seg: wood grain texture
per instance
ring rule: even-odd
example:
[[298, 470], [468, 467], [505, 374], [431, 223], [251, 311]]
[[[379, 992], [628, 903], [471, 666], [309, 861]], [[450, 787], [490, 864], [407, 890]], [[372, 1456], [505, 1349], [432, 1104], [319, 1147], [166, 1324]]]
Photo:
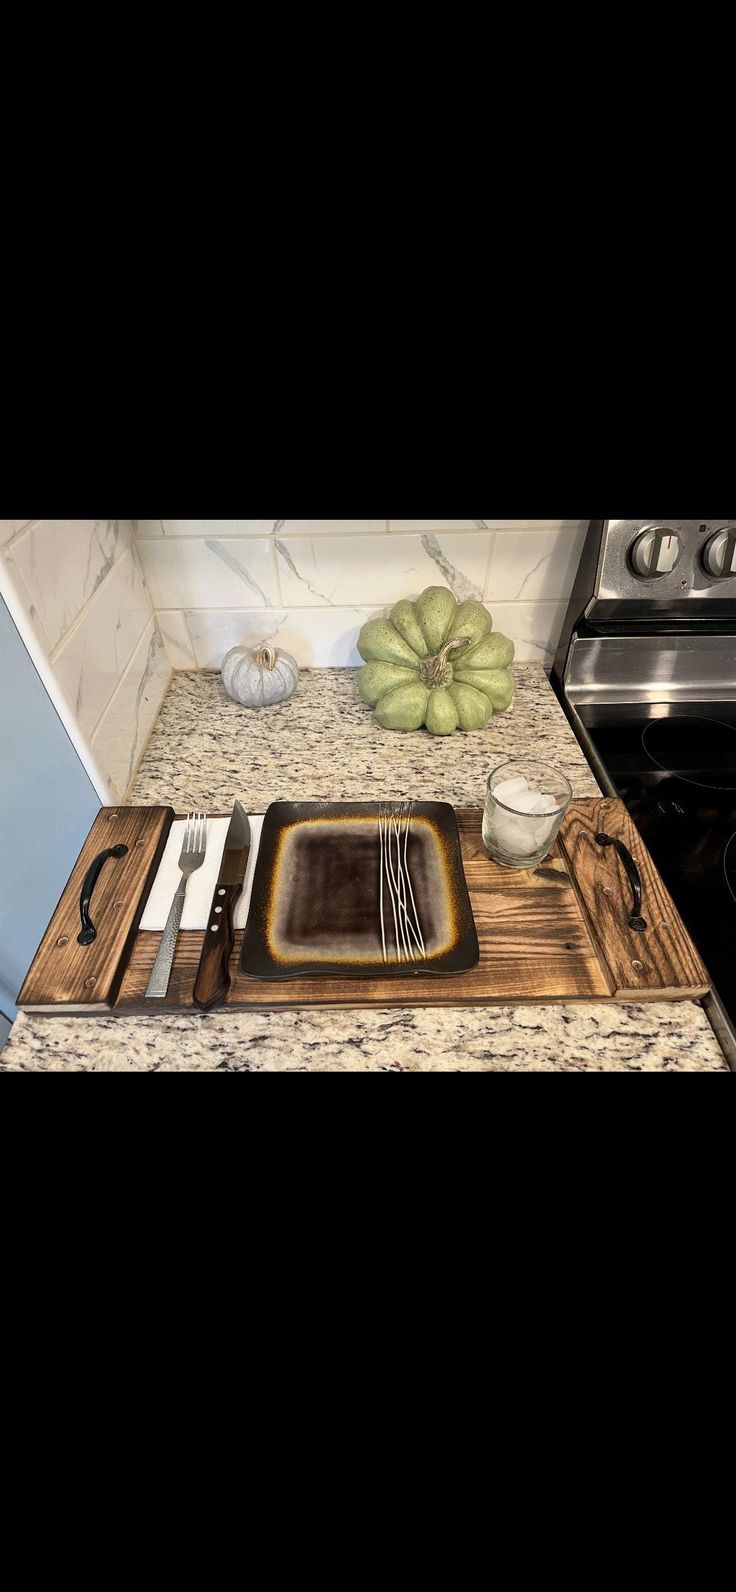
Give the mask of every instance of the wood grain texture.
[[[461, 810], [458, 816], [463, 861], [480, 944], [480, 965], [470, 973], [454, 976], [410, 976], [381, 980], [337, 978], [277, 982], [247, 978], [239, 969], [242, 936], [239, 932], [230, 966], [232, 984], [225, 1006], [234, 1009], [288, 1009], [310, 1007], [453, 1007], [461, 1005], [527, 1004], [577, 1000], [605, 1000], [611, 996], [610, 980], [604, 971], [559, 849], [534, 873], [509, 871], [490, 861], [482, 845], [480, 810]], [[155, 934], [139, 934], [115, 1010], [121, 1014], [151, 1013], [144, 996], [160, 937]], [[180, 936], [168, 996], [156, 1009], [192, 1011], [194, 985], [205, 935], [186, 932]]]
[[[171, 808], [143, 808], [119, 807], [102, 809], [95, 820], [18, 997], [19, 1008], [30, 1012], [67, 1014], [73, 1012], [97, 1014], [114, 1006], [150, 889], [162, 857], [174, 813]], [[81, 889], [91, 864], [100, 853], [118, 845], [128, 846], [127, 856], [107, 861], [96, 884], [91, 905], [91, 917], [98, 931], [96, 940], [87, 947], [79, 946]]]
[[[622, 1001], [702, 998], [710, 988], [710, 979], [653, 861], [624, 804], [613, 798], [573, 803], [562, 830], [559, 843], [602, 965], [610, 979], [612, 993]], [[648, 926], [644, 934], [629, 928], [633, 892], [615, 848], [603, 849], [594, 839], [600, 830], [624, 842], [640, 870], [643, 888], [642, 912]]]
[[235, 941], [234, 919], [235, 909], [242, 892], [242, 883], [218, 885], [216, 898], [212, 905], [210, 916], [210, 925], [204, 936], [200, 965], [195, 979], [194, 1002], [199, 1009], [207, 1011], [225, 1002], [231, 983], [231, 964]]
[[[510, 871], [490, 861], [482, 844], [482, 812], [470, 808], [457, 813], [463, 862], [480, 945], [480, 963], [472, 972], [455, 976], [408, 976], [389, 980], [309, 979], [280, 982], [247, 978], [239, 969], [242, 933], [236, 933], [225, 1009], [365, 1008], [530, 1005], [617, 1000], [689, 1000], [701, 998], [710, 988], [707, 974], [646, 848], [621, 801], [591, 800], [573, 802], [557, 846], [547, 860], [533, 872]], [[79, 891], [88, 865], [111, 838], [93, 830], [63, 899], [68, 908], [64, 929], [55, 917], [21, 995], [53, 989], [56, 1003], [45, 1007], [45, 1013], [63, 1015], [71, 1009], [63, 998], [79, 991], [80, 974], [95, 976], [87, 953], [76, 947]], [[118, 1015], [155, 1015], [145, 993], [162, 935], [137, 933], [127, 962], [121, 922], [116, 925], [117, 972], [107, 985]], [[167, 998], [155, 1003], [155, 1011], [196, 1013], [193, 994], [206, 934], [185, 932], [180, 934]], [[630, 887], [618, 857], [594, 843], [599, 829], [622, 839], [637, 860], [643, 879], [647, 934], [635, 934], [628, 927], [631, 904]], [[137, 906], [137, 927], [173, 817], [170, 809], [119, 809], [109, 810], [153, 837], [154, 813], [159, 813], [160, 840]], [[100, 924], [121, 891], [113, 887], [120, 874], [110, 876], [96, 903]], [[73, 1009], [88, 1016], [100, 1011], [100, 984]], [[71, 929], [68, 966], [55, 949], [55, 938]], [[120, 829], [102, 813], [96, 822], [115, 829], [115, 842], [139, 831]], [[43, 969], [45, 984], [35, 975]]]

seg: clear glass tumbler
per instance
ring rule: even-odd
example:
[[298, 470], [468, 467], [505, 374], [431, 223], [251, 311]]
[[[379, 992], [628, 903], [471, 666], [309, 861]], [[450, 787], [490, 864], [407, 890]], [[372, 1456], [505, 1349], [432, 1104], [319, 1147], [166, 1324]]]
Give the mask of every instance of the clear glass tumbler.
[[517, 869], [531, 869], [541, 863], [552, 849], [573, 796], [572, 789], [565, 775], [550, 765], [531, 759], [518, 759], [506, 762], [490, 774], [487, 784], [483, 826], [483, 840], [485, 848], [492, 859], [505, 866]]

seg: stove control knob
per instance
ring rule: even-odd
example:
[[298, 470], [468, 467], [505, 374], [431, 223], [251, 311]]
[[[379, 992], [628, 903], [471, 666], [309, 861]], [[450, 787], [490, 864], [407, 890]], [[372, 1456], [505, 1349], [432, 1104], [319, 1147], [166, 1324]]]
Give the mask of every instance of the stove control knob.
[[658, 578], [672, 573], [679, 561], [681, 550], [680, 537], [676, 531], [666, 526], [650, 526], [636, 538], [630, 552], [630, 560], [634, 572], [640, 579], [649, 580]]
[[723, 527], [708, 540], [702, 552], [702, 564], [707, 575], [716, 578], [736, 577], [736, 525]]

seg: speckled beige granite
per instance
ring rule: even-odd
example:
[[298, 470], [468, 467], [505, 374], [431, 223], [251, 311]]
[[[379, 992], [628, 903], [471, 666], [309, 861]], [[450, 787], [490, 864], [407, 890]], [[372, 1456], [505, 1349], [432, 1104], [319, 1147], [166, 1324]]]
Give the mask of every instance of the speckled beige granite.
[[[47, 1071], [250, 1071], [725, 1072], [729, 1071], [701, 1006], [685, 1005], [586, 1005], [532, 1008], [244, 1013], [116, 1019], [18, 1018], [0, 1062], [2, 1072]], [[277, 799], [356, 799], [407, 794], [480, 806], [487, 770], [506, 757], [535, 755], [565, 769], [577, 795], [598, 795], [598, 787], [539, 665], [517, 667], [519, 687], [514, 712], [496, 720], [481, 734], [439, 742], [426, 735], [386, 735], [357, 699], [353, 670], [306, 671], [292, 704], [255, 716], [227, 701], [217, 674], [176, 675], [132, 790], [131, 801], [226, 811], [238, 796], [255, 812]]]
[[288, 703], [256, 715], [228, 700], [217, 673], [177, 674], [166, 698], [129, 798], [138, 804], [169, 802], [180, 811], [199, 807], [227, 811], [240, 798], [253, 813], [278, 800], [356, 800], [407, 795], [469, 806], [482, 806], [487, 772], [507, 758], [530, 755], [552, 762], [568, 775], [577, 796], [598, 795], [600, 790], [547, 681], [542, 665], [517, 666], [518, 689], [513, 712], [496, 717], [485, 731], [438, 740], [423, 731], [407, 735], [385, 732], [358, 697], [354, 669], [304, 670], [297, 696]]
[[220, 1072], [254, 1071], [509, 1072], [679, 1072], [728, 1070], [702, 1009], [689, 1003], [683, 1005], [551, 1007], [437, 1010], [235, 1013], [192, 1016], [106, 1020], [19, 1018], [3, 1060], [7, 1071], [197, 1071]]

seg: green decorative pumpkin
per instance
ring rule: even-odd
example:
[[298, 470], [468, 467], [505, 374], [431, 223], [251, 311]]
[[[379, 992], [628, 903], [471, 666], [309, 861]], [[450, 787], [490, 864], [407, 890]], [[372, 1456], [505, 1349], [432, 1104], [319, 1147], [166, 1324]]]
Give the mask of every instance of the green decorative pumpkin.
[[459, 605], [448, 587], [430, 587], [415, 604], [404, 599], [394, 607], [388, 619], [369, 620], [360, 633], [358, 649], [367, 666], [359, 672], [359, 691], [364, 701], [375, 708], [378, 721], [384, 728], [409, 732], [425, 727], [434, 735], [451, 735], [458, 729], [469, 732], [483, 729], [494, 715], [510, 708], [516, 688], [508, 667], [514, 659], [514, 643], [499, 634], [492, 634], [493, 619], [481, 602], [467, 601]]

